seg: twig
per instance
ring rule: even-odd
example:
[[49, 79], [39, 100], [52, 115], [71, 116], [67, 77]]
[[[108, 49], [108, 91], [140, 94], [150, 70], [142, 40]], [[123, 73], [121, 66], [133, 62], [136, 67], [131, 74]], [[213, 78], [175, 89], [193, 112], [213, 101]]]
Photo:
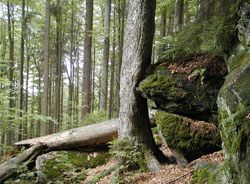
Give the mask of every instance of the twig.
[[170, 184], [175, 182], [184, 177], [194, 172], [194, 170], [192, 170], [187, 173], [183, 175], [178, 177], [179, 178], [175, 178], [175, 179], [168, 182], [165, 184]]

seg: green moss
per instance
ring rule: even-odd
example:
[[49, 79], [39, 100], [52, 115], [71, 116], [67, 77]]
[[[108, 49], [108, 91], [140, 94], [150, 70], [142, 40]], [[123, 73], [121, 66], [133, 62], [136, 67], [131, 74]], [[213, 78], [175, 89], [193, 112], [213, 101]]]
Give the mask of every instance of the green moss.
[[222, 139], [224, 144], [223, 148], [226, 155], [225, 158], [224, 167], [228, 174], [227, 176], [230, 182], [235, 183], [239, 183], [243, 181], [250, 181], [249, 172], [250, 149], [248, 145], [250, 141], [249, 139], [250, 133], [250, 120], [248, 116], [250, 112], [249, 106], [249, 102], [245, 101], [245, 102], [239, 104], [235, 113], [229, 114], [222, 110], [220, 110], [220, 127], [222, 134]]
[[[100, 165], [104, 164], [109, 160], [110, 156], [108, 153], [104, 153], [100, 154], [95, 157], [91, 156], [90, 154], [78, 152], [76, 151], [70, 151], [66, 152], [57, 152], [58, 155], [55, 158], [45, 161], [44, 165], [45, 167], [43, 172], [47, 177], [49, 180], [54, 179], [61, 177], [62, 173], [64, 172], [68, 172], [73, 169], [74, 170], [83, 170], [89, 168], [94, 168]], [[85, 177], [84, 173], [81, 173], [79, 177]]]
[[217, 131], [210, 131], [208, 127], [203, 127], [204, 132], [211, 132], [208, 134], [200, 133], [198, 129], [196, 130], [191, 130], [191, 123], [180, 116], [174, 115], [163, 111], [159, 111], [156, 115], [156, 123], [164, 138], [169, 147], [173, 149], [177, 149], [181, 151], [185, 158], [189, 161], [193, 160], [193, 159], [197, 158], [203, 154], [220, 149], [217, 145], [220, 145], [220, 139], [219, 135]]
[[139, 86], [139, 90], [147, 96], [159, 96], [178, 99], [179, 97], [180, 99], [184, 97], [184, 93], [179, 89], [176, 86], [176, 82], [166, 76], [166, 74], [164, 74], [156, 73], [149, 76], [143, 81], [141, 82]]

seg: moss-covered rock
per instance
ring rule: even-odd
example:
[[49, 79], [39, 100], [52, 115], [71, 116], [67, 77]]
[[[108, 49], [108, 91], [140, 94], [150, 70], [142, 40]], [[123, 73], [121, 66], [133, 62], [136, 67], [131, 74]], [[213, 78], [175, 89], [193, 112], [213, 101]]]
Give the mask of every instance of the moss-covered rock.
[[199, 157], [204, 154], [212, 153], [212, 152], [220, 150], [220, 135], [218, 129], [214, 125], [207, 123], [203, 121], [194, 121], [188, 118], [183, 117], [178, 115], [171, 114], [163, 111], [159, 111], [156, 115], [156, 123], [165, 141], [169, 148], [173, 150], [178, 163], [182, 165], [188, 164], [183, 160], [184, 157], [187, 162], [189, 162]]
[[224, 81], [224, 77], [227, 72], [225, 63], [223, 57], [214, 57], [206, 55], [202, 55], [200, 56], [183, 58], [173, 62], [167, 63], [162, 63], [156, 67], [153, 73], [141, 82], [138, 89], [144, 97], [148, 98], [154, 101], [157, 107], [165, 110], [169, 112], [186, 116], [206, 121], [217, 121], [217, 108], [216, 101], [218, 92]]
[[39, 156], [36, 162], [37, 174], [37, 182], [41, 183], [45, 183], [49, 181], [51, 182], [58, 183], [56, 182], [58, 178], [62, 178], [62, 175], [65, 179], [64, 183], [72, 182], [77, 182], [82, 181], [85, 179], [86, 175], [86, 169], [90, 168], [94, 168], [100, 165], [102, 165], [106, 163], [110, 157], [108, 153], [96, 153], [90, 154], [81, 152], [73, 151], [60, 151], [56, 152], [52, 152]]
[[240, 12], [241, 16], [238, 27], [239, 31], [239, 41], [232, 52], [231, 55], [227, 61], [229, 72], [224, 84], [219, 93], [217, 103], [218, 103], [219, 117], [219, 122], [221, 131], [223, 146], [223, 152], [225, 161], [223, 167], [223, 171], [226, 175], [227, 183], [249, 183], [250, 179], [250, 104], [250, 54], [249, 41], [250, 33], [249, 29], [250, 17], [249, 15], [250, 9], [249, 3], [242, 7]]

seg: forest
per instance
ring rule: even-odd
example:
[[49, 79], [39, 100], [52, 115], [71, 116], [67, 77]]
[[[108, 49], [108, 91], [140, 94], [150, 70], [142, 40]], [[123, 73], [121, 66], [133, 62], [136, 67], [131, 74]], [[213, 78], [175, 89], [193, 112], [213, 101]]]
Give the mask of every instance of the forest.
[[250, 183], [250, 29], [250, 0], [79, 0], [1, 0], [0, 5], [0, 142], [0, 183], [90, 183], [138, 183], [245, 184]]

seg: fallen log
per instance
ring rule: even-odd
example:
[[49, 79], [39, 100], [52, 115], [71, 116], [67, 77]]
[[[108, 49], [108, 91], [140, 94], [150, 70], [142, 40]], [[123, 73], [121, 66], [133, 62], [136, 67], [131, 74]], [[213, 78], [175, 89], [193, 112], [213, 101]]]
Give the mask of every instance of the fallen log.
[[33, 161], [41, 154], [42, 154], [46, 147], [45, 145], [41, 143], [37, 143], [37, 144], [22, 152], [22, 153], [15, 157], [7, 161], [0, 165], [0, 183], [2, 183], [6, 180], [13, 176], [13, 175], [17, 173], [20, 168], [21, 167], [18, 165], [22, 164], [21, 166], [23, 167], [27, 166]]
[[36, 144], [40, 142], [47, 146], [48, 151], [64, 150], [91, 146], [92, 147], [97, 147], [105, 144], [110, 141], [118, 137], [119, 118], [106, 121], [102, 122], [81, 127], [72, 129], [66, 131], [53, 134], [41, 137], [26, 140], [15, 143], [16, 146], [22, 146], [29, 147]]
[[36, 160], [39, 155], [52, 151], [84, 148], [93, 147], [98, 147], [104, 145], [108, 142], [112, 141], [113, 139], [117, 138], [118, 135], [119, 119], [114, 119], [94, 124], [72, 129], [66, 131], [45, 136], [26, 140], [15, 143], [16, 146], [20, 146], [31, 147], [17, 156], [7, 161], [0, 165], [0, 183], [10, 178], [18, 172], [18, 168], [26, 166], [30, 163]]

